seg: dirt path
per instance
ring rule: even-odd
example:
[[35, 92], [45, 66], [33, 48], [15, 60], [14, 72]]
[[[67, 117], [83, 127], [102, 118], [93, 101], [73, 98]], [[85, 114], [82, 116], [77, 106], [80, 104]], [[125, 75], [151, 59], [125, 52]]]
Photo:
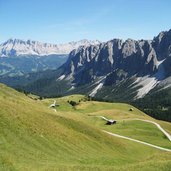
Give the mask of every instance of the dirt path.
[[171, 149], [169, 149], [158, 146], [148, 143], [138, 140], [134, 139], [124, 136], [117, 134], [116, 134], [103, 130], [103, 132], [104, 132], [112, 136], [113, 136], [125, 139], [133, 141], [139, 143], [152, 147], [157, 149], [169, 152], [171, 152]]
[[162, 132], [163, 132], [163, 133], [169, 140], [170, 142], [171, 140], [171, 135], [167, 132], [157, 123], [153, 121], [141, 119], [135, 118], [136, 119], [132, 118], [134, 119], [123, 119], [126, 120], [138, 120], [146, 122], [151, 123], [157, 126], [158, 129]]
[[[167, 132], [157, 123], [153, 121], [142, 119], [134, 118], [130, 118], [132, 119], [122, 119], [125, 120], [138, 120], [146, 122], [151, 123], [157, 126], [158, 129], [162, 132], [163, 132], [163, 134], [167, 137], [170, 142], [171, 140], [171, 135]], [[108, 121], [108, 119], [107, 118], [103, 116], [98, 116], [101, 118], [106, 121]]]

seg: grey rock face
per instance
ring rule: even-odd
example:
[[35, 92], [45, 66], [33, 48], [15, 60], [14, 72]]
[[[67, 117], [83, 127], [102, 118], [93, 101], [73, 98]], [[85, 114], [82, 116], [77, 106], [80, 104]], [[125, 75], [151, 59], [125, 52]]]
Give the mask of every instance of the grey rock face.
[[73, 77], [73, 82], [79, 85], [82, 84], [86, 84], [91, 82], [97, 78], [103, 76], [107, 75], [106, 82], [108, 84], [114, 84], [117, 80], [121, 80], [130, 77], [134, 75], [139, 76], [152, 75], [157, 73], [160, 61], [165, 60], [164, 64], [164, 68], [171, 73], [170, 69], [171, 63], [171, 30], [167, 32], [162, 32], [156, 37], [152, 40], [141, 40], [137, 41], [135, 40], [129, 39], [125, 41], [118, 39], [114, 39], [110, 41], [96, 45], [92, 45], [87, 47], [83, 46], [71, 52], [68, 59], [67, 63], [62, 66], [64, 68], [64, 74], [67, 75], [71, 74]]
[[158, 58], [158, 60], [164, 60], [164, 62], [163, 62], [166, 74], [166, 76], [170, 76], [171, 74], [171, 30], [165, 32], [161, 32], [157, 37], [155, 37], [152, 43], [155, 50], [156, 54]]
[[[167, 32], [162, 32], [152, 40], [138, 40], [138, 41], [130, 39], [124, 41], [120, 39], [114, 39], [104, 43], [82, 46], [74, 50], [70, 53], [67, 61], [49, 78], [50, 82], [47, 85], [45, 79], [43, 85], [42, 80], [38, 80], [30, 87], [26, 90], [34, 90], [35, 85], [41, 85], [36, 91], [38, 93], [42, 93], [46, 96], [51, 91], [53, 96], [56, 92], [56, 95], [63, 95], [79, 93], [90, 95], [94, 97], [115, 100], [117, 99], [126, 100], [134, 99], [143, 97], [165, 80], [171, 75], [171, 29]], [[166, 88], [171, 81], [165, 81], [165, 86]]]
[[162, 60], [169, 57], [170, 55], [171, 57], [171, 50], [170, 52], [171, 46], [171, 30], [165, 32], [161, 32], [158, 36], [154, 38], [152, 44], [156, 52], [157, 56], [159, 60]]

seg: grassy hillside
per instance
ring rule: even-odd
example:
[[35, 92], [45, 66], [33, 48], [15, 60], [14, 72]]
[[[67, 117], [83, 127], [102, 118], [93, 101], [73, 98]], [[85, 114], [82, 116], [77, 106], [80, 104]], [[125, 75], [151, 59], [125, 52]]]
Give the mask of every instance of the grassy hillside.
[[[79, 102], [80, 99], [84, 99], [84, 97], [79, 95], [66, 97], [57, 99], [57, 102], [60, 106], [56, 108], [56, 111], [47, 107], [52, 103], [54, 99], [46, 99], [42, 101], [33, 99], [25, 95], [3, 85], [0, 85], [0, 170], [7, 171], [37, 171], [76, 170], [126, 170], [157, 170], [169, 170], [171, 166], [171, 153], [158, 150], [150, 147], [126, 140], [110, 136], [102, 132], [101, 129], [108, 129], [110, 128], [105, 128], [104, 121], [95, 116], [103, 114], [108, 117], [113, 117], [118, 119], [138, 117], [152, 119], [136, 109], [132, 113], [127, 110], [131, 107], [125, 104], [118, 104], [94, 102], [82, 102], [74, 108], [66, 101], [73, 100]], [[169, 131], [171, 131], [171, 124], [162, 122], [163, 126]], [[165, 143], [163, 139], [159, 136], [164, 145], [168, 147]], [[112, 125], [109, 130], [115, 131]]]
[[[68, 96], [56, 99], [58, 104], [60, 104], [61, 105], [55, 109], [58, 111], [65, 111], [65, 115], [62, 114], [63, 117], [69, 117], [77, 119], [80, 121], [87, 123], [101, 129], [116, 133], [123, 135], [143, 141], [164, 147], [169, 148], [171, 148], [171, 143], [163, 133], [153, 124], [142, 121], [136, 120], [134, 119], [142, 119], [154, 121], [160, 124], [165, 130], [171, 134], [171, 124], [169, 123], [156, 120], [150, 117], [139, 110], [135, 108], [130, 105], [121, 103], [110, 103], [90, 101], [83, 102], [85, 101], [85, 97], [80, 95], [74, 95], [76, 96]], [[98, 116], [104, 116], [109, 119], [113, 119], [118, 121], [116, 125], [109, 126], [105, 124], [107, 122], [102, 119]], [[77, 108], [72, 108], [72, 106], [66, 102], [69, 100], [73, 100], [77, 102], [82, 101], [75, 107]], [[52, 100], [48, 99], [45, 100], [44, 101], [45, 105], [49, 106], [48, 105], [54, 101], [51, 99]], [[131, 107], [132, 109], [133, 107], [133, 111], [129, 111]]]

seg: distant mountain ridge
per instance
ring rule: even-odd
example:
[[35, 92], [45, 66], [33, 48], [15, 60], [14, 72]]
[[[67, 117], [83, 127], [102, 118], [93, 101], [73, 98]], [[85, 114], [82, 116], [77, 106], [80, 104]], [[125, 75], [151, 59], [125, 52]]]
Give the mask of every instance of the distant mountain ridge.
[[101, 42], [97, 40], [93, 41], [89, 40], [86, 39], [74, 42], [75, 41], [71, 42], [62, 44], [58, 44], [42, 43], [38, 41], [27, 40], [27, 41], [22, 40], [18, 39], [10, 39], [5, 42], [1, 44], [0, 45], [0, 57], [11, 57], [16, 56], [33, 55], [42, 56], [53, 55], [69, 54], [72, 50], [76, 49], [80, 46], [84, 46], [95, 45], [100, 43]]
[[62, 75], [62, 79], [70, 80], [75, 87], [76, 88], [82, 85], [89, 84], [94, 84], [98, 86], [93, 89], [95, 90], [89, 91], [90, 95], [95, 96], [100, 91], [106, 87], [113, 86], [118, 84], [127, 79], [132, 79], [132, 83], [128, 88], [137, 88], [137, 94], [135, 98], [140, 98], [144, 96], [160, 82], [169, 76], [170, 76], [171, 72], [170, 68], [171, 64], [171, 29], [167, 32], [162, 32], [156, 37], [152, 40], [138, 40], [138, 41], [130, 39], [124, 41], [120, 39], [114, 39], [107, 42], [96, 45], [93, 45], [81, 47], [71, 52], [67, 61], [61, 68], [63, 69]]
[[68, 56], [68, 55], [72, 50], [77, 48], [80, 46], [88, 46], [92, 44], [94, 45], [100, 43], [99, 41], [94, 41], [86, 40], [86, 39], [75, 42], [71, 42], [63, 44], [55, 44], [43, 43], [36, 41], [28, 40], [26, 41], [18, 39], [10, 39], [5, 42], [1, 44], [0, 45], [0, 76], [7, 77], [22, 76], [26, 74], [34, 72], [38, 72], [48, 70], [52, 70], [56, 69], [60, 66], [67, 60]]
[[[169, 86], [170, 81], [165, 81], [171, 74], [171, 30], [164, 32], [162, 32], [152, 40], [135, 40], [129, 39], [125, 41], [118, 39], [114, 39], [107, 42], [88, 46], [82, 46], [72, 51], [69, 55], [68, 59], [58, 70], [59, 75], [53, 75], [49, 85], [41, 85], [41, 95], [52, 95], [51, 92], [55, 95], [64, 94], [83, 93], [99, 99], [114, 100], [128, 101], [144, 97], [148, 93], [157, 86], [162, 85], [165, 87]], [[27, 90], [32, 90], [36, 93], [39, 93], [38, 85], [36, 88], [33, 83]], [[65, 86], [60, 87], [61, 84]], [[48, 89], [50, 85], [51, 90]], [[38, 84], [38, 82], [34, 84]]]
[[[80, 46], [69, 54], [68, 60], [54, 73], [59, 73], [47, 78], [51, 81], [47, 84], [39, 84], [39, 80], [29, 86], [27, 90], [32, 91], [41, 95], [51, 96], [52, 95], [59, 95], [77, 93], [81, 93], [89, 95], [96, 98], [101, 98], [111, 100], [115, 99], [130, 100], [142, 98], [157, 86], [163, 85], [162, 88], [170, 86], [170, 81], [167, 81], [171, 73], [171, 30], [162, 32], [152, 40], [136, 40], [128, 39], [124, 41], [120, 39], [114, 39], [103, 43]], [[39, 86], [34, 87], [37, 83]], [[39, 88], [42, 90], [40, 94]], [[42, 76], [41, 81], [42, 83], [43, 78]], [[124, 93], [125, 89], [127, 93]]]
[[128, 39], [124, 41], [120, 39], [114, 39], [100, 44], [85, 46], [81, 46], [70, 53], [66, 62], [56, 70], [42, 72], [38, 74], [34, 73], [26, 76], [13, 78], [7, 78], [0, 79], [0, 81], [16, 88], [37, 94], [41, 96], [48, 97], [60, 96], [72, 94], [84, 94], [99, 100], [123, 102], [133, 103], [150, 115], [163, 120], [171, 121], [171, 77], [171, 30], [157, 34], [159, 35], [152, 40], [136, 40]]
[[68, 57], [68, 55], [51, 55], [40, 57], [41, 56], [31, 55], [26, 55], [28, 56], [24, 56], [6, 57], [0, 57], [0, 77], [8, 77], [23, 76], [30, 73], [34, 73], [47, 70], [52, 70], [56, 69], [62, 65], [64, 63], [65, 63]]

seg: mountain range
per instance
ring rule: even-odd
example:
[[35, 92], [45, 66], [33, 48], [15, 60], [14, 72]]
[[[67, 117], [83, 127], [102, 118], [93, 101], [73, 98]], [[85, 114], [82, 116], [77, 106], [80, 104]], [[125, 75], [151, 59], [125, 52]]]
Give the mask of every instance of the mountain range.
[[[171, 72], [170, 68], [171, 62], [171, 30], [164, 32], [162, 32], [152, 40], [138, 40], [138, 41], [130, 39], [124, 41], [120, 39], [114, 39], [109, 41], [105, 43], [101, 43], [96, 45], [82, 46], [77, 49], [73, 50], [69, 55], [68, 59], [58, 70], [60, 74], [55, 76], [54, 82], [58, 83], [62, 82], [66, 82], [67, 88], [63, 92], [71, 94], [76, 91], [84, 92], [86, 88], [86, 93], [93, 97], [100, 97], [103, 93], [103, 98], [108, 99], [115, 98], [116, 93], [123, 85], [127, 85], [126, 90], [129, 94], [127, 98], [132, 97], [136, 99], [144, 97], [150, 90], [157, 86], [163, 85], [162, 88], [170, 86], [170, 78]], [[85, 88], [80, 90], [80, 87], [84, 87]], [[110, 94], [108, 90], [107, 92], [106, 89], [110, 89]]]
[[[155, 93], [166, 91], [167, 92], [171, 90], [171, 30], [160, 33], [151, 40], [140, 40], [126, 39], [128, 40], [115, 39], [102, 43], [93, 44], [84, 46], [79, 46], [78, 48], [71, 51], [67, 60], [63, 65], [56, 70], [36, 74], [31, 74], [15, 79], [14, 83], [10, 78], [0, 79], [0, 81], [16, 88], [16, 87], [26, 91], [32, 92], [41, 96], [48, 96], [48, 97], [65, 95], [78, 93], [81, 94], [85, 94], [93, 98], [108, 101], [137, 102], [136, 106], [142, 106], [142, 100], [149, 96], [154, 96]], [[171, 102], [171, 98], [165, 92], [165, 99], [161, 107], [159, 101], [157, 108], [160, 108], [161, 112], [171, 111], [170, 110], [168, 101]], [[145, 108], [149, 110], [149, 106]]]
[[80, 46], [86, 46], [98, 44], [101, 43], [97, 40], [93, 41], [86, 40], [86, 39], [75, 42], [71, 42], [63, 44], [58, 44], [42, 43], [38, 41], [27, 40], [27, 41], [22, 40], [18, 39], [10, 39], [5, 42], [1, 44], [0, 45], [0, 57], [8, 57], [21, 56], [32, 55], [43, 56], [64, 54], [69, 54], [72, 50], [76, 49]]
[[99, 41], [92, 41], [86, 40], [86, 39], [75, 42], [71, 42], [63, 44], [56, 44], [40, 43], [42, 42], [28, 40], [26, 41], [18, 39], [10, 39], [0, 45], [0, 76], [6, 77], [7, 76], [13, 77], [16, 76], [22, 76], [22, 75], [34, 72], [38, 72], [50, 69], [50, 70], [55, 69], [56, 69], [64, 63], [67, 60], [69, 52], [79, 47], [80, 46], [88, 46], [92, 44], [94, 45], [100, 43]]

